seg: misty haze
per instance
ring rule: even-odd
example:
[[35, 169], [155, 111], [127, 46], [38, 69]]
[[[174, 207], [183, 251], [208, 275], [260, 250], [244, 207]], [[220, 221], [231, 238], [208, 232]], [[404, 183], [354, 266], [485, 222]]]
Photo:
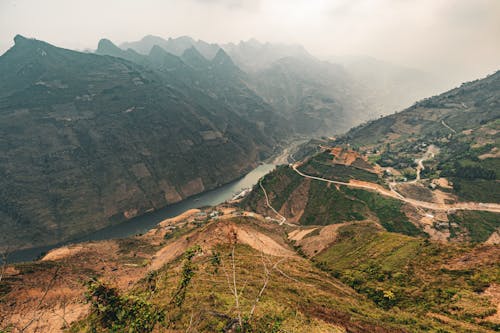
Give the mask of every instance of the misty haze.
[[402, 0], [310, 0], [62, 1], [4, 0], [0, 4], [0, 333], [18, 332], [494, 332], [500, 330], [500, 4], [495, 0], [406, 1]]

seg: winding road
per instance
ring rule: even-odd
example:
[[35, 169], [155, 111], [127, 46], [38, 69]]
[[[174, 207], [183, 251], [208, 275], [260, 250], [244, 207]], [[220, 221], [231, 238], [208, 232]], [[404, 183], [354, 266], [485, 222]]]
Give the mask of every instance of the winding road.
[[472, 211], [488, 211], [498, 213], [500, 213], [500, 204], [490, 203], [466, 202], [451, 204], [444, 204], [421, 201], [407, 198], [397, 192], [391, 187], [389, 190], [377, 184], [356, 180], [351, 180], [347, 182], [336, 181], [314, 176], [308, 175], [297, 169], [297, 164], [292, 164], [291, 166], [293, 170], [301, 176], [307, 178], [334, 184], [374, 191], [382, 195], [396, 199], [410, 204], [414, 206], [437, 211], [471, 210]]
[[286, 222], [286, 217], [285, 217], [278, 212], [270, 203], [267, 193], [261, 182], [262, 179], [260, 179], [259, 182], [259, 184], [265, 196], [267, 206], [280, 218], [280, 222], [279, 223], [280, 225], [284, 224], [291, 225]]

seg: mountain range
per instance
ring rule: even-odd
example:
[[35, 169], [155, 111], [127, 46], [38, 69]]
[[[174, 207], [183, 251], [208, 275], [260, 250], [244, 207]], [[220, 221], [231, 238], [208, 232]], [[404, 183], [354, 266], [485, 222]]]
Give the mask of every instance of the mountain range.
[[239, 71], [221, 51], [210, 63], [192, 49], [186, 51], [177, 72], [169, 70], [170, 61], [181, 61], [158, 49], [143, 61], [158, 65], [158, 71], [144, 63], [134, 62], [122, 58], [76, 52], [56, 47], [41, 41], [16, 36], [14, 46], [0, 57], [0, 71], [4, 80], [0, 83], [1, 171], [1, 243], [3, 248], [19, 248], [59, 242], [170, 204], [197, 193], [211, 189], [238, 178], [273, 152], [274, 147], [287, 137], [286, 126], [279, 127], [280, 119], [262, 99], [236, 81]]
[[241, 176], [259, 162], [274, 154], [277, 148], [297, 136], [324, 135], [341, 132], [362, 121], [379, 115], [374, 103], [364, 97], [366, 88], [341, 66], [318, 60], [299, 46], [264, 44], [254, 40], [220, 46], [186, 37], [164, 39], [152, 36], [118, 47], [105, 38], [99, 41], [95, 54], [72, 51], [17, 35], [14, 46], [0, 57], [0, 73], [4, 79], [0, 84], [0, 125], [4, 134], [0, 143], [3, 152], [0, 162], [2, 174], [0, 197], [3, 202], [0, 212], [3, 222], [0, 230], [2, 247], [13, 249], [58, 243], [179, 201], [193, 195], [219, 186]]

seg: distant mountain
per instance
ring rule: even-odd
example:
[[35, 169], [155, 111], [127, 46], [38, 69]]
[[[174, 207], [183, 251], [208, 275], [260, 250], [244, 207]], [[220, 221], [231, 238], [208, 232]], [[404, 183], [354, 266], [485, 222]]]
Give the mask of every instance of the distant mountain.
[[272, 43], [262, 43], [255, 39], [251, 39], [247, 41], [241, 41], [237, 44], [231, 43], [221, 45], [221, 46], [235, 62], [240, 67], [246, 71], [251, 72], [266, 69], [275, 62], [283, 58], [293, 57], [295, 58], [312, 59], [313, 57], [300, 45], [295, 45]]
[[[114, 54], [110, 56], [76, 52], [56, 47], [41, 41], [16, 36], [15, 45], [0, 57], [0, 115], [1, 149], [0, 210], [0, 243], [2, 247], [17, 248], [48, 244], [68, 239], [161, 207], [228, 182], [242, 175], [260, 160], [270, 155], [277, 142], [286, 135], [286, 129], [276, 128], [273, 123], [276, 119], [265, 102], [230, 79], [239, 73], [222, 53], [202, 69], [194, 69], [175, 56], [154, 48], [147, 57], [132, 51], [121, 51], [108, 41], [99, 42], [99, 52]], [[233, 100], [223, 94], [230, 84], [237, 86], [226, 92]], [[213, 87], [208, 91], [209, 81]]]
[[416, 101], [443, 91], [448, 87], [444, 78], [435, 76], [420, 70], [396, 65], [373, 58], [360, 56], [349, 56], [339, 57], [329, 57], [329, 62], [343, 66], [346, 72], [357, 82], [365, 87], [365, 97], [374, 101], [379, 107], [378, 113], [382, 114], [402, 109]]
[[318, 60], [311, 57], [287, 57], [276, 61], [266, 68], [250, 74], [251, 83], [256, 91], [260, 95], [286, 118], [290, 121], [296, 131], [303, 134], [324, 135], [329, 135], [346, 131], [354, 125], [377, 115], [373, 111], [373, 105], [368, 104], [362, 93], [363, 89], [349, 75], [342, 67]]
[[[290, 125], [282, 115], [278, 112], [251, 88], [248, 83], [252, 79], [236, 66], [224, 50], [219, 49], [211, 60], [206, 59], [195, 47], [188, 48], [178, 57], [157, 45], [153, 47], [148, 55], [138, 55], [135, 51], [129, 50], [125, 51], [115, 46], [109, 45], [110, 41], [100, 41], [96, 53], [120, 57], [150, 68], [154, 70], [168, 81], [170, 85], [176, 86], [179, 90], [196, 94], [208, 95], [222, 103], [240, 116], [257, 124], [268, 136], [277, 140], [290, 134]], [[101, 47], [104, 42], [105, 47]]]
[[139, 41], [122, 43], [119, 47], [125, 50], [132, 49], [141, 54], [149, 54], [152, 48], [156, 45], [175, 55], [180, 56], [188, 49], [192, 47], [196, 49], [207, 59], [212, 59], [216, 54], [220, 47], [215, 44], [207, 43], [201, 40], [196, 41], [192, 38], [187, 36], [183, 36], [176, 38], [169, 38], [167, 40], [157, 36], [147, 35]]
[[330, 135], [343, 132], [363, 121], [393, 112], [423, 97], [441, 91], [444, 86], [440, 80], [420, 71], [397, 66], [367, 57], [336, 57], [328, 61], [321, 61], [308, 53], [303, 46], [273, 43], [263, 43], [253, 39], [236, 44], [232, 43], [218, 45], [194, 40], [189, 37], [169, 38], [168, 40], [158, 37], [146, 36], [139, 42], [121, 44], [121, 54], [116, 50], [109, 50], [103, 53], [122, 57], [138, 62], [134, 51], [146, 54], [156, 46], [180, 58], [191, 67], [201, 70], [222, 49], [234, 65], [241, 69], [240, 81], [271, 105], [277, 114], [285, 118], [297, 133], [308, 135]]

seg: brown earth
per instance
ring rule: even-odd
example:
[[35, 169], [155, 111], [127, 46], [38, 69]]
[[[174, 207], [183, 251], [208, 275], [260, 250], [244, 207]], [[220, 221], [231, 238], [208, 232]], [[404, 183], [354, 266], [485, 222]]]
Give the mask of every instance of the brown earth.
[[288, 199], [284, 204], [278, 212], [287, 218], [287, 222], [292, 223], [298, 224], [302, 216], [307, 205], [308, 199], [308, 194], [310, 186], [310, 180], [306, 180], [299, 185], [290, 195]]
[[[295, 244], [301, 247], [302, 251], [309, 257], [312, 257], [318, 254], [330, 246], [335, 240], [338, 234], [338, 229], [343, 226], [348, 225], [353, 223], [348, 222], [346, 223], [342, 223], [329, 225], [324, 227], [313, 229], [305, 229], [312, 231], [305, 234], [299, 239], [297, 239]], [[315, 231], [313, 236], [310, 232]]]
[[[163, 221], [154, 229], [144, 235], [120, 240], [110, 240], [69, 245], [49, 252], [41, 261], [7, 266], [1, 281], [7, 288], [1, 296], [0, 309], [0, 328], [10, 324], [13, 332], [59, 332], [65, 327], [87, 314], [88, 308], [84, 295], [86, 288], [85, 282], [94, 276], [99, 276], [100, 280], [123, 291], [130, 290], [148, 271], [158, 268], [182, 255], [186, 249], [195, 244], [199, 244], [203, 249], [218, 244], [227, 243], [234, 233], [238, 241], [266, 254], [286, 258], [300, 258], [279, 235], [276, 224], [265, 222], [263, 218], [238, 217], [235, 221], [230, 213], [236, 211], [226, 209], [225, 219], [215, 220], [198, 229], [190, 220], [200, 210], [189, 210], [179, 216]], [[174, 226], [186, 234], [171, 242], [166, 241], [157, 233], [168, 226]]]
[[486, 244], [474, 248], [469, 252], [461, 256], [451, 259], [448, 263], [444, 265], [444, 268], [452, 270], [465, 270], [476, 266], [485, 265], [498, 265], [498, 258], [500, 258], [500, 247], [493, 245], [486, 245]]
[[296, 257], [297, 255], [283, 242], [279, 242], [260, 231], [248, 225], [242, 225], [229, 221], [222, 221], [219, 223], [212, 223], [188, 235], [183, 236], [159, 250], [153, 257], [149, 270], [156, 270], [160, 268], [164, 265], [174, 260], [184, 253], [188, 248], [196, 244], [200, 245], [203, 250], [207, 250], [218, 244], [224, 244], [229, 242], [234, 233], [240, 243], [246, 244], [255, 249], [269, 255], [289, 257]]
[[496, 313], [484, 319], [493, 322], [497, 324], [500, 324], [500, 285], [498, 284], [492, 284], [484, 291], [483, 295], [489, 297], [492, 303], [497, 305], [497, 309]]

